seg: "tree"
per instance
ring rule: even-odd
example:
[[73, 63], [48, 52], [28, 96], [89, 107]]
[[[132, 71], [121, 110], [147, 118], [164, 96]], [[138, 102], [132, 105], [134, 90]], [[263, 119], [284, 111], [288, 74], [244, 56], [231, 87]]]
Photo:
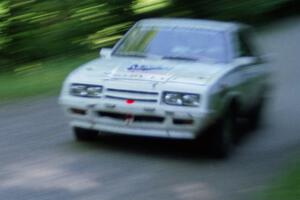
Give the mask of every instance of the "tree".
[[7, 1], [2, 1], [4, 2], [0, 2], [0, 71], [2, 67], [2, 66], [7, 64], [8, 60], [7, 59], [7, 54], [5, 50], [7, 46], [7, 45], [10, 41], [11, 40], [9, 34], [7, 33], [7, 29], [9, 25], [9, 15], [10, 17], [9, 2]]

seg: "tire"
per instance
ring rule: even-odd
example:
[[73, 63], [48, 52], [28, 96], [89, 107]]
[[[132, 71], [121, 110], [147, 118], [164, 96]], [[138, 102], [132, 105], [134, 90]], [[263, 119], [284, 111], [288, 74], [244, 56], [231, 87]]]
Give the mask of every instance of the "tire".
[[248, 128], [251, 130], [255, 130], [259, 128], [261, 124], [261, 121], [264, 108], [265, 104], [265, 98], [260, 98], [259, 102], [252, 108], [247, 117], [248, 124]]
[[231, 109], [232, 110], [227, 111], [221, 120], [217, 123], [211, 143], [212, 151], [214, 157], [219, 158], [225, 158], [229, 157], [232, 152], [234, 148], [236, 134], [236, 130], [237, 126], [236, 125], [236, 114], [235, 110]]
[[85, 142], [92, 141], [96, 139], [98, 135], [98, 131], [87, 129], [85, 129], [76, 127], [74, 128], [73, 129], [74, 136], [77, 141], [81, 141]]

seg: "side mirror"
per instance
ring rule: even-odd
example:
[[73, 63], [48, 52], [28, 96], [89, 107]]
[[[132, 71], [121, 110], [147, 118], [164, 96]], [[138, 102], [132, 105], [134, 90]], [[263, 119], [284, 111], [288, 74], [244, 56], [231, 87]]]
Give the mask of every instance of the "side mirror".
[[245, 65], [255, 63], [259, 60], [255, 57], [238, 57], [240, 58], [236, 58], [235, 61], [237, 63], [239, 64], [237, 65]]
[[100, 57], [109, 58], [111, 57], [112, 49], [110, 48], [102, 48], [100, 51]]

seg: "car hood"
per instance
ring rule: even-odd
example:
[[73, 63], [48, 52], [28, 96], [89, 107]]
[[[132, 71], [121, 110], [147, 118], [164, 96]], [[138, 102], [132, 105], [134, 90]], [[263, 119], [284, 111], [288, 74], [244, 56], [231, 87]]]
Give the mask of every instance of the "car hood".
[[104, 58], [95, 60], [86, 64], [77, 70], [75, 72], [75, 76], [80, 76], [80, 78], [103, 79], [107, 80], [107, 79], [111, 80], [115, 79], [128, 80], [149, 81], [154, 82], [172, 82], [204, 85], [209, 83], [216, 75], [223, 71], [225, 67], [219, 64], [204, 64], [199, 62], [175, 60], [166, 60], [150, 59], [113, 57], [108, 59]]

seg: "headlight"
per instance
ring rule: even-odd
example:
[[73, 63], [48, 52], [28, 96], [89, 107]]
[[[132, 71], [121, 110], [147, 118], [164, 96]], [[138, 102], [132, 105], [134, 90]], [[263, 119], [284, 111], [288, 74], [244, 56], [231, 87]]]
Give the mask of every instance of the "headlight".
[[96, 85], [78, 84], [72, 84], [70, 90], [70, 94], [74, 96], [86, 97], [95, 98], [100, 98], [101, 96], [102, 91], [103, 87], [101, 86]]
[[164, 92], [163, 95], [163, 102], [167, 104], [173, 105], [186, 106], [198, 106], [200, 102], [200, 95], [196, 94], [179, 93], [173, 92]]

